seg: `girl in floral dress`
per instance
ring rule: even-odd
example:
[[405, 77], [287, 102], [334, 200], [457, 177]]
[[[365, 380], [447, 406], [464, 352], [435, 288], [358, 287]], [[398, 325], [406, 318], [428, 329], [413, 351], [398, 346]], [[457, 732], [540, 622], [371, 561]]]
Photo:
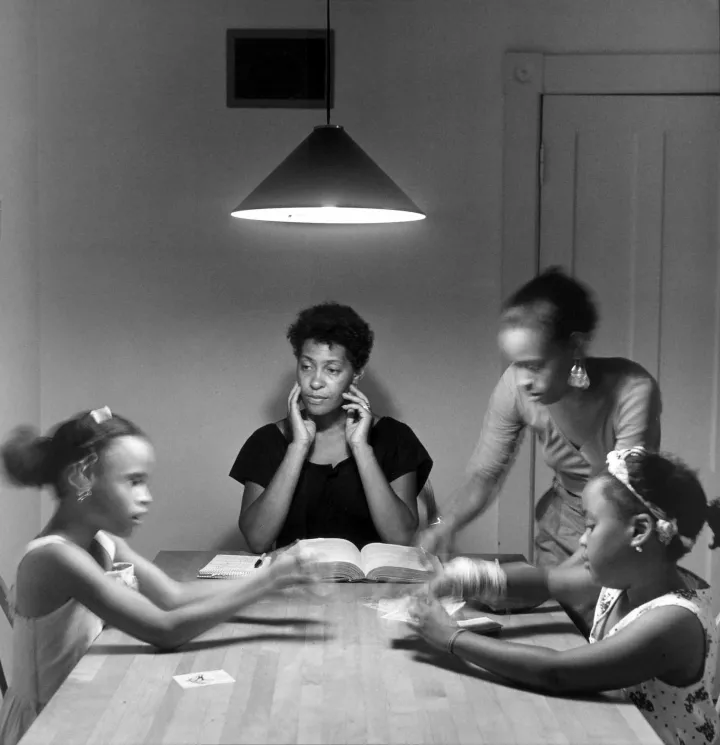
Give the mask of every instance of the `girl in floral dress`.
[[[581, 540], [583, 566], [542, 568], [525, 565], [503, 565], [460, 558], [450, 562], [430, 584], [428, 595], [417, 597], [411, 612], [412, 626], [429, 642], [519, 684], [559, 694], [623, 689], [666, 744], [681, 745], [720, 743], [720, 722], [713, 699], [717, 649], [717, 637], [709, 585], [676, 563], [691, 549], [706, 522], [720, 537], [720, 506], [716, 500], [709, 504], [696, 475], [680, 460], [635, 447], [609, 453], [605, 471], [589, 481], [582, 494], [586, 528]], [[599, 593], [588, 644], [564, 652], [464, 633], [442, 608], [435, 597], [451, 594], [477, 598], [495, 607], [508, 600], [527, 600], [537, 604], [552, 597], [572, 604]]]

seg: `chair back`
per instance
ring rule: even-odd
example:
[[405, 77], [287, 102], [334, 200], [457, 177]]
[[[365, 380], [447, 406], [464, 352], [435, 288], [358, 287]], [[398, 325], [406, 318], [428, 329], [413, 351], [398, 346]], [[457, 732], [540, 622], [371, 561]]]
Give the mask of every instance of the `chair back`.
[[428, 479], [417, 497], [418, 515], [418, 528], [421, 530], [426, 528], [435, 520], [439, 517], [439, 513], [435, 499], [434, 490], [430, 480]]
[[[8, 589], [1, 576], [0, 579], [0, 607], [12, 628], [14, 616], [10, 602]], [[0, 692], [4, 698], [7, 691], [8, 686], [4, 671], [0, 661]]]

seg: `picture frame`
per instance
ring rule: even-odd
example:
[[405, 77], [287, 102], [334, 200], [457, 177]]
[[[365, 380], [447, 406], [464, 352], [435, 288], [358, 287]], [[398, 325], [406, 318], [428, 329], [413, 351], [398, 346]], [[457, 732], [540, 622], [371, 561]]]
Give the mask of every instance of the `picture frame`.
[[[329, 59], [326, 60], [327, 29], [228, 29], [226, 33], [226, 96], [228, 108], [296, 108], [317, 109], [326, 107], [326, 87], [329, 95], [331, 109], [333, 104], [334, 33], [330, 29]], [[330, 70], [330, 86], [326, 86], [326, 67], [328, 62]]]

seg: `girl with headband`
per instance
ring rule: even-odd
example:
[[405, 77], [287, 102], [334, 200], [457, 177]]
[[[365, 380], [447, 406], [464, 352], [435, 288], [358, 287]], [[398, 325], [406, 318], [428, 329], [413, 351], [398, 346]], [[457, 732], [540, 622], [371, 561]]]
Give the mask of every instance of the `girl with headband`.
[[[681, 460], [635, 447], [609, 453], [605, 470], [589, 481], [582, 494], [586, 525], [581, 540], [581, 566], [541, 568], [521, 564], [500, 566], [494, 563], [455, 559], [431, 582], [428, 596], [416, 598], [411, 610], [412, 626], [430, 643], [516, 683], [559, 694], [623, 689], [666, 744], [720, 743], [720, 723], [713, 699], [717, 646], [717, 635], [709, 585], [676, 563], [691, 550], [706, 522], [714, 533], [713, 549], [720, 534], [720, 505], [717, 499], [709, 504], [697, 476]], [[508, 599], [538, 604], [552, 597], [566, 603], [582, 602], [599, 594], [588, 644], [566, 651], [501, 641], [466, 633], [444, 611], [436, 596], [461, 595], [492, 604]]]

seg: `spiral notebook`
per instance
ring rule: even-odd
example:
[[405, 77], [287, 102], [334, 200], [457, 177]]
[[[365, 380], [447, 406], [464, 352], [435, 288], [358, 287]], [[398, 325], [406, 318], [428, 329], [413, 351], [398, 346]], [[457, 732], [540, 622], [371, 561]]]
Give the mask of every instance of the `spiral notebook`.
[[255, 571], [255, 565], [261, 557], [256, 555], [217, 554], [210, 562], [200, 569], [197, 575], [198, 578], [230, 579], [244, 576]]

